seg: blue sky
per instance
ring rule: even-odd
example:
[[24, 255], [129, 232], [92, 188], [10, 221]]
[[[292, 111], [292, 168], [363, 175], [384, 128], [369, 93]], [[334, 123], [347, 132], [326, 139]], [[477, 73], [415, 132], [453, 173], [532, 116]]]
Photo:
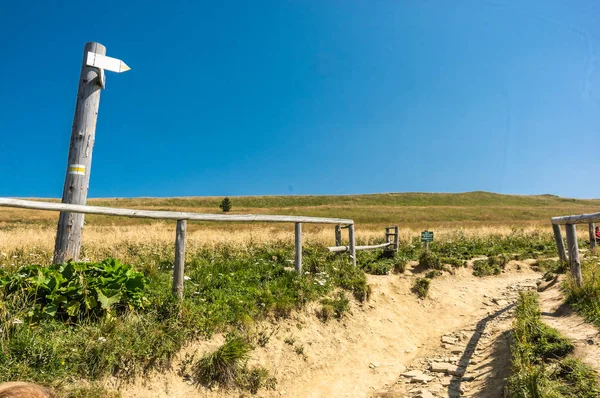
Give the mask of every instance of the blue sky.
[[422, 1], [378, 0], [350, 1], [317, 0], [229, 1], [122, 1], [82, 2], [48, 1], [0, 1], [0, 177], [0, 196], [59, 197], [62, 192], [83, 44], [94, 40], [107, 46], [107, 55], [123, 59], [133, 70], [123, 74], [107, 74], [107, 89], [102, 92], [90, 184], [90, 197], [365, 193], [417, 191], [432, 192], [488, 191], [524, 194], [548, 193], [576, 197], [600, 197], [600, 144], [600, 3], [593, 1], [544, 1], [490, 0]]

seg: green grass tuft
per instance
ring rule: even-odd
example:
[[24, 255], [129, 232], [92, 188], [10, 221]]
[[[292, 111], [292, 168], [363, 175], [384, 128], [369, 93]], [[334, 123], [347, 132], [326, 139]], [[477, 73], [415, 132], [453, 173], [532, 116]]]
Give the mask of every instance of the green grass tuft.
[[508, 380], [506, 388], [506, 396], [518, 398], [549, 397], [578, 397], [587, 398], [598, 397], [600, 393], [596, 378], [596, 374], [588, 367], [575, 358], [567, 356], [573, 349], [572, 343], [555, 330], [544, 324], [541, 320], [537, 294], [532, 292], [521, 293], [516, 309], [513, 336], [511, 345], [512, 363], [512, 373]]
[[443, 269], [443, 265], [440, 260], [437, 254], [429, 250], [425, 250], [427, 251], [423, 251], [419, 258], [419, 266], [428, 269], [433, 269], [438, 270]]
[[426, 278], [417, 278], [414, 283], [412, 290], [419, 298], [423, 299], [427, 297], [430, 284], [431, 280]]
[[348, 299], [344, 293], [340, 291], [336, 295], [333, 299], [325, 299], [321, 300], [321, 309], [317, 311], [317, 315], [322, 321], [326, 322], [332, 318], [340, 319], [350, 309], [350, 304]]
[[567, 303], [571, 305], [574, 309], [583, 315], [587, 321], [593, 323], [600, 327], [600, 262], [598, 257], [591, 257], [585, 259], [582, 263], [582, 268], [583, 284], [579, 288], [570, 277], [566, 283], [567, 297]]

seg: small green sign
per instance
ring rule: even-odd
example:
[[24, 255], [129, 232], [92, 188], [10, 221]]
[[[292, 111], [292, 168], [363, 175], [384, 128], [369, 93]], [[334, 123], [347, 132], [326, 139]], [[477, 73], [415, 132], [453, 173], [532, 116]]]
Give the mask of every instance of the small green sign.
[[434, 234], [433, 231], [423, 231], [421, 234], [421, 241], [424, 242], [433, 242], [434, 238]]

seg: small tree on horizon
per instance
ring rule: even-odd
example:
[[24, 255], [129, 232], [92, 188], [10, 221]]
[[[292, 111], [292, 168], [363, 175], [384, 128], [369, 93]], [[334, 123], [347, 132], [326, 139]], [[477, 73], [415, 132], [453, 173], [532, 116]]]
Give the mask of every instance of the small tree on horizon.
[[228, 212], [230, 211], [232, 207], [231, 202], [228, 197], [225, 197], [222, 201], [219, 207], [224, 212]]

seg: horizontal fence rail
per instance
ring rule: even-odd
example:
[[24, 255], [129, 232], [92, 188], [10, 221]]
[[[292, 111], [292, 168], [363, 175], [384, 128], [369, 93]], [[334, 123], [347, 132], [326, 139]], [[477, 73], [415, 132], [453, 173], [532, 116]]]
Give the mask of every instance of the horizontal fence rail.
[[210, 214], [200, 213], [146, 210], [128, 209], [93, 206], [43, 202], [7, 198], [0, 198], [0, 206], [51, 211], [64, 211], [74, 213], [120, 216], [135, 218], [164, 219], [179, 220], [204, 221], [245, 222], [275, 222], [294, 223], [339, 224], [350, 225], [355, 224], [353, 220], [346, 219], [276, 215], [254, 215], [250, 214], [240, 215]]
[[302, 269], [302, 223], [325, 224], [336, 224], [336, 230], [342, 230], [339, 228], [349, 228], [349, 245], [348, 249], [353, 263], [356, 267], [354, 227], [354, 221], [349, 219], [313, 217], [277, 215], [255, 215], [249, 214], [241, 215], [210, 214], [187, 212], [161, 211], [116, 208], [70, 204], [36, 201], [8, 198], [0, 198], [0, 207], [24, 208], [34, 210], [55, 211], [84, 214], [90, 214], [152, 219], [177, 220], [175, 247], [175, 252], [172, 291], [175, 296], [179, 298], [183, 297], [185, 247], [186, 243], [186, 231], [187, 221], [255, 222], [272, 222], [295, 223], [295, 271], [301, 275]]
[[591, 214], [586, 214], [565, 216], [557, 217], [553, 217], [551, 220], [552, 224], [556, 225], [577, 224], [586, 224], [600, 222], [600, 213], [595, 213]]
[[[362, 250], [368, 250], [382, 248], [395, 245], [391, 242], [387, 242], [387, 243], [375, 245], [365, 246], [355, 246], [355, 250], [357, 251]], [[344, 252], [349, 251], [351, 250], [350, 246], [336, 246], [332, 247], [328, 247], [329, 252]]]

